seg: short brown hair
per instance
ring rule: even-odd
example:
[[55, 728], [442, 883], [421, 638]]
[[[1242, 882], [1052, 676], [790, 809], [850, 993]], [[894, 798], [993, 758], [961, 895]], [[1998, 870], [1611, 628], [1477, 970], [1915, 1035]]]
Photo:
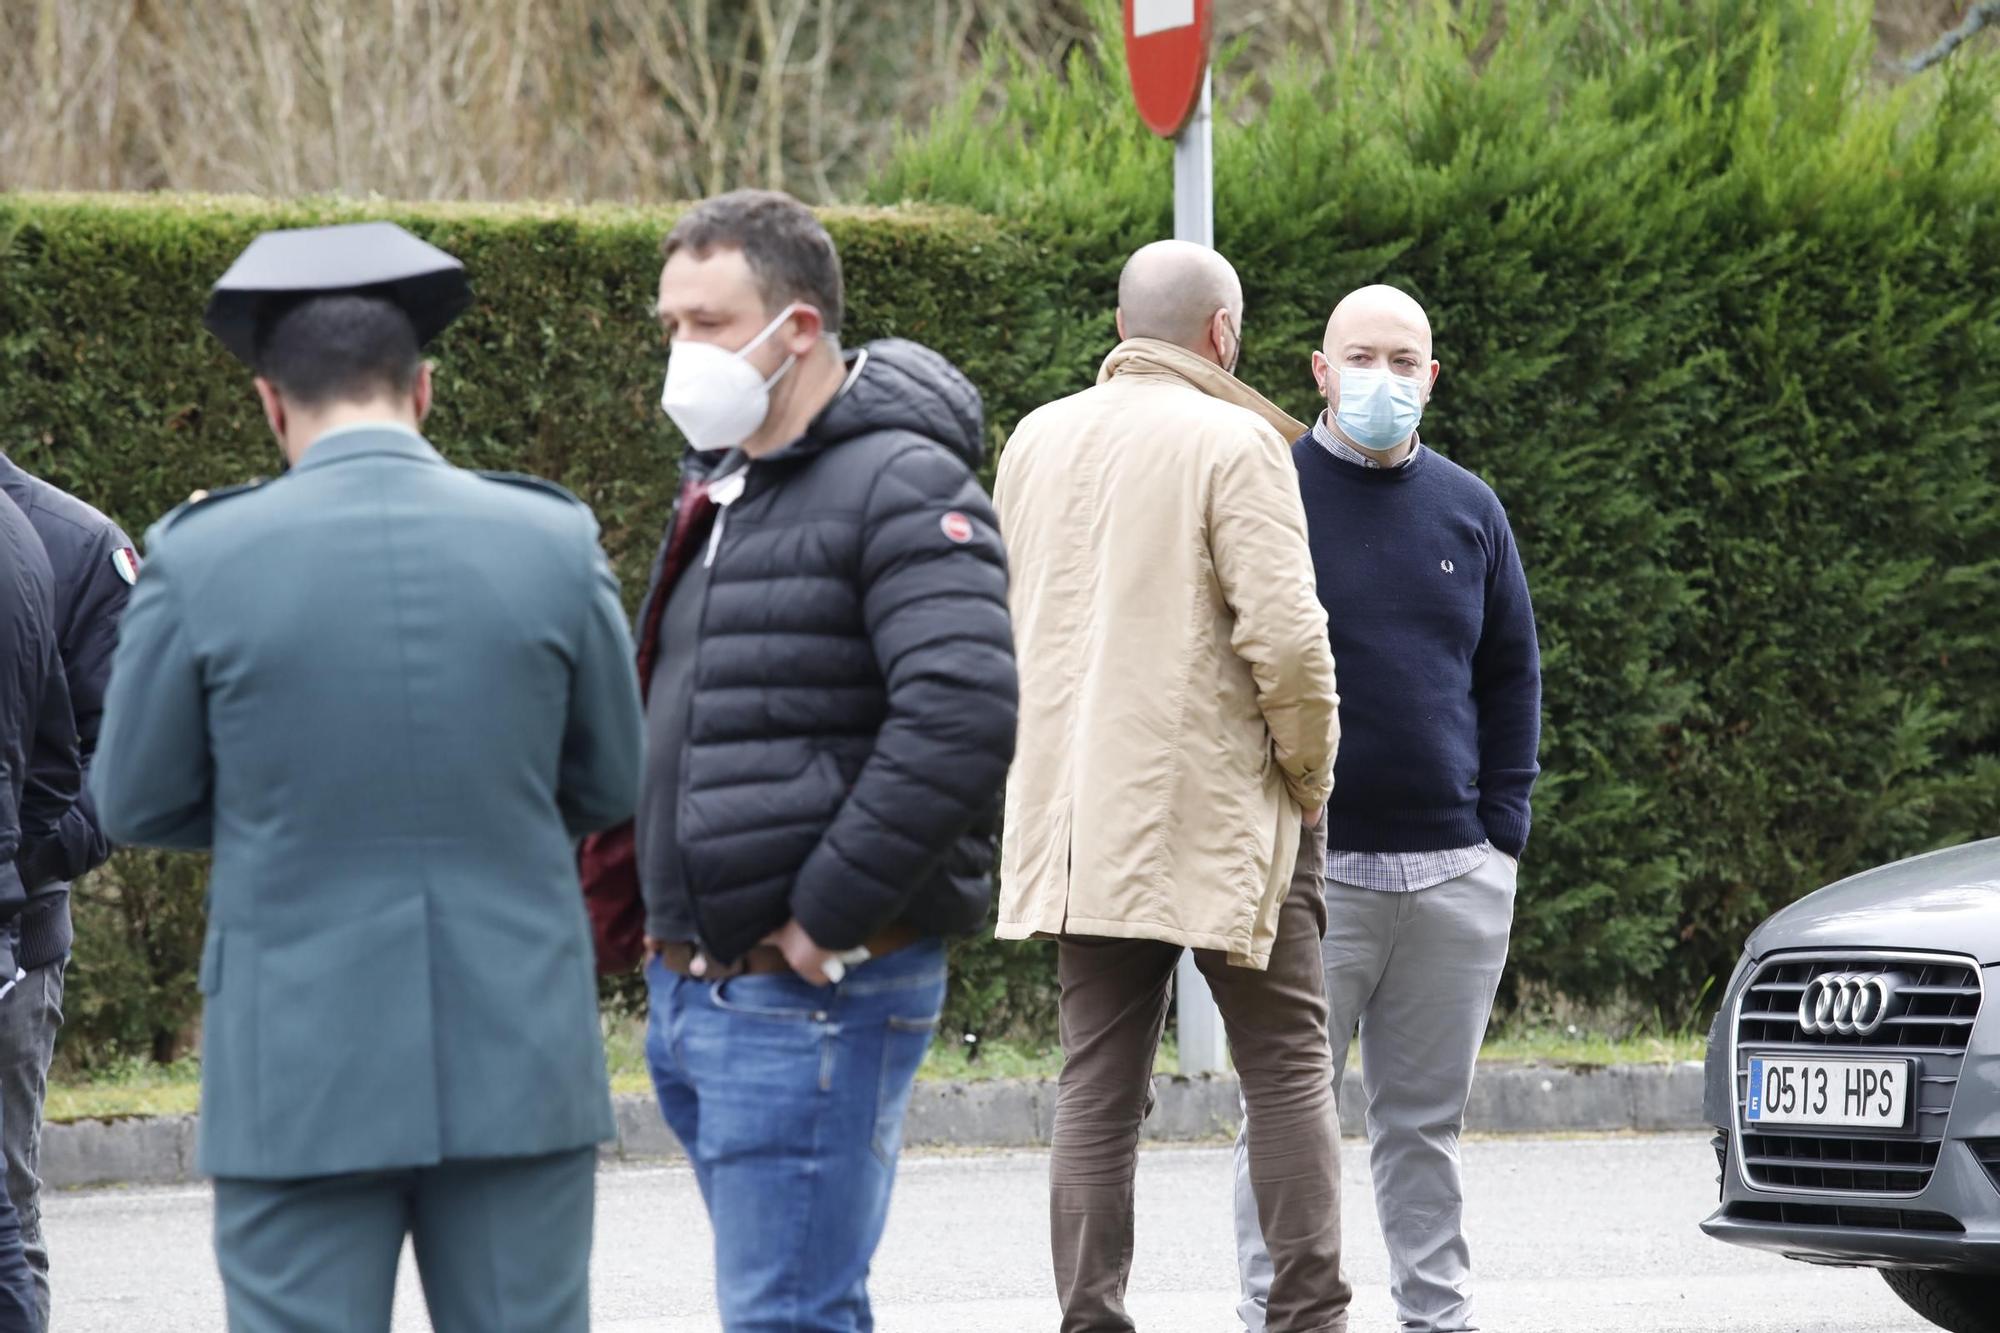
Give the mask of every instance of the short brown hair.
[[821, 314], [826, 332], [838, 334], [845, 310], [840, 260], [830, 236], [808, 208], [784, 192], [745, 189], [723, 194], [699, 203], [678, 221], [662, 243], [663, 260], [684, 249], [701, 259], [718, 249], [740, 249], [770, 311], [798, 302], [813, 305]]

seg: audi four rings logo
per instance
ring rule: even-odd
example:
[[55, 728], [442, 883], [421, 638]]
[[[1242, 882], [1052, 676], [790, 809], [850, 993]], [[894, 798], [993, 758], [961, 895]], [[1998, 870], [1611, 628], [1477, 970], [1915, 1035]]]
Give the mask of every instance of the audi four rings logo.
[[1799, 1024], [1805, 1033], [1824, 1035], [1872, 1035], [1890, 1016], [1902, 977], [1892, 973], [1830, 973], [1811, 979], [1802, 996], [1798, 1013]]

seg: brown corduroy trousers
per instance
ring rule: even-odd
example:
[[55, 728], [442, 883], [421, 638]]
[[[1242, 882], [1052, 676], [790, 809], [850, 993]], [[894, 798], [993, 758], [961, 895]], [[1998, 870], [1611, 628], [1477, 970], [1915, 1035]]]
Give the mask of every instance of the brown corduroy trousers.
[[[1280, 920], [1268, 970], [1229, 967], [1224, 953], [1198, 949], [1195, 957], [1220, 1009], [1245, 1102], [1251, 1183], [1274, 1269], [1268, 1309], [1268, 1333], [1345, 1333], [1351, 1292], [1340, 1272], [1339, 1139], [1332, 1098], [1320, 945], [1326, 922], [1323, 892], [1324, 833], [1307, 832]], [[1180, 947], [1158, 941], [1066, 936], [1058, 942], [1064, 1060], [1054, 1121], [1051, 1178], [1052, 1249], [1064, 1333], [1131, 1333], [1136, 1327], [1123, 1305], [1133, 1252], [1134, 1188], [1141, 1123], [1152, 1107], [1151, 1069], [1166, 1017]]]

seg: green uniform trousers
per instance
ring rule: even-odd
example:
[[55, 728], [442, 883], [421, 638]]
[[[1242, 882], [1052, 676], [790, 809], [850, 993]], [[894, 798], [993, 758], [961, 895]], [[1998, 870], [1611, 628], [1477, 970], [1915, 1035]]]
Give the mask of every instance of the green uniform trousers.
[[547, 1156], [457, 1161], [426, 1168], [288, 1180], [218, 1178], [215, 1182], [215, 1246], [226, 1295], [229, 1333], [388, 1333], [403, 1238], [410, 1236], [435, 1333], [584, 1333], [588, 1328], [588, 1271], [594, 1216], [596, 1150], [584, 1147]]

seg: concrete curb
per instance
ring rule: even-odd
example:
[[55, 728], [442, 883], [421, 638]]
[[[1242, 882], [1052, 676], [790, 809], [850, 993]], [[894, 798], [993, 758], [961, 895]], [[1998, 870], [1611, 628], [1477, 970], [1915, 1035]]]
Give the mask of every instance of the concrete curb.
[[62, 1188], [106, 1184], [177, 1184], [193, 1178], [195, 1155], [195, 1116], [166, 1116], [46, 1124], [40, 1137], [39, 1173], [46, 1188]]
[[[1538, 1133], [1695, 1130], [1701, 1128], [1702, 1065], [1686, 1061], [1675, 1065], [1594, 1067], [1482, 1066], [1474, 1083], [1465, 1122], [1469, 1133]], [[194, 1179], [195, 1116], [50, 1123], [41, 1137], [40, 1171], [47, 1187], [67, 1188], [112, 1184], [175, 1184]], [[995, 1080], [986, 1082], [917, 1084], [906, 1121], [905, 1145], [934, 1148], [1003, 1148], [1044, 1146], [1049, 1142], [1055, 1102], [1055, 1084], [1041, 1080]], [[1186, 1142], [1232, 1137], [1239, 1123], [1237, 1080], [1229, 1075], [1187, 1078], [1165, 1075], [1155, 1077], [1156, 1105], [1143, 1130], [1148, 1142]], [[606, 1161], [660, 1160], [682, 1156], [650, 1096], [628, 1094], [614, 1098], [616, 1138], [600, 1151]], [[1363, 1133], [1361, 1098], [1350, 1094], [1342, 1108], [1342, 1131], [1351, 1137]]]

